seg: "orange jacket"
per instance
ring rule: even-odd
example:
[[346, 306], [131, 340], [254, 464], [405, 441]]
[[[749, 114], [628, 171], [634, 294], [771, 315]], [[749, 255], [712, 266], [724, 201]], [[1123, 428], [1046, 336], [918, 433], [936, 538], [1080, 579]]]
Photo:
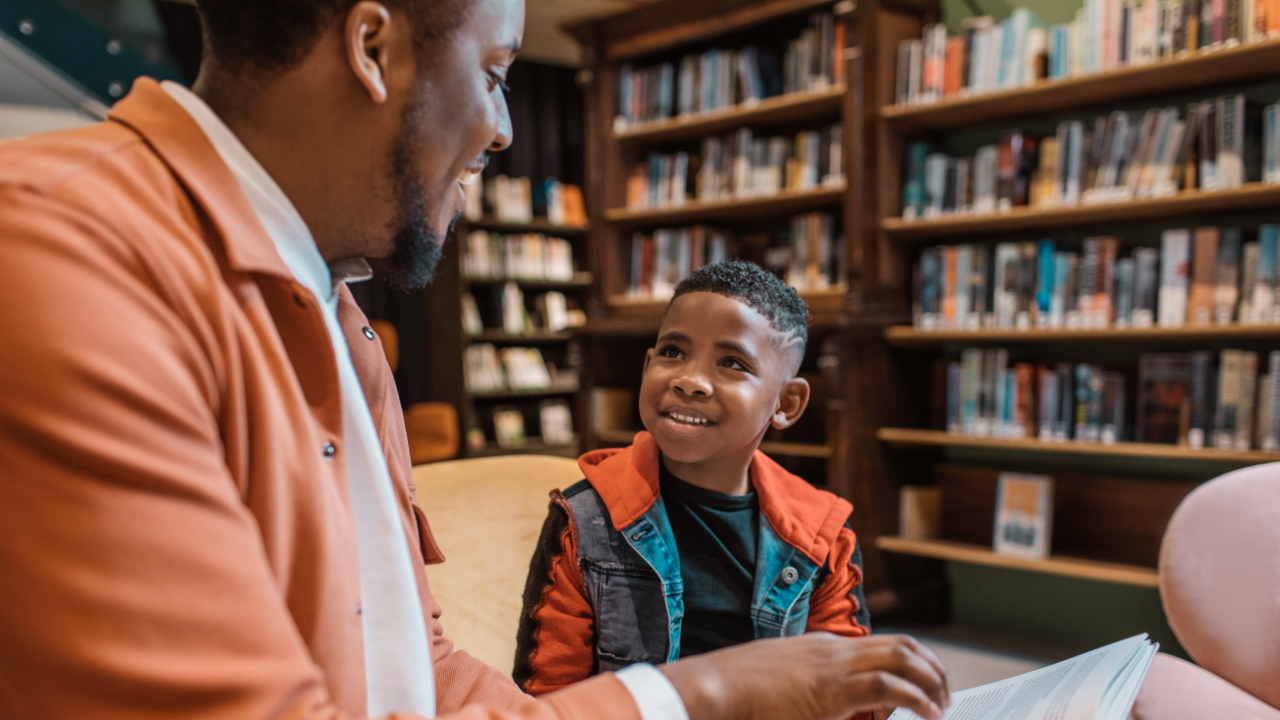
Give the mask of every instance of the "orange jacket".
[[[174, 719], [345, 718], [365, 715], [366, 695], [358, 572], [346, 485], [339, 379], [324, 320], [315, 298], [292, 278], [234, 179], [194, 121], [153, 81], [141, 80], [106, 123], [0, 145], [0, 473], [0, 718]], [[535, 703], [498, 672], [451, 646], [425, 578], [424, 563], [443, 560], [414, 501], [409, 455], [397, 392], [379, 343], [362, 334], [367, 322], [344, 287], [338, 312], [390, 469], [432, 643], [439, 715], [454, 718], [639, 718], [626, 687], [610, 675]], [[321, 451], [327, 441], [339, 448], [332, 462]]]
[[[525, 691], [538, 696], [586, 679], [598, 671], [596, 652], [596, 616], [579, 561], [579, 528], [605, 519], [575, 516], [564, 495], [557, 491], [531, 566], [525, 594], [514, 676]], [[802, 553], [821, 568], [822, 581], [811, 591], [805, 631], [826, 631], [849, 637], [868, 635], [869, 627], [855, 617], [862, 612], [860, 584], [863, 576], [856, 560], [856, 535], [845, 523], [853, 509], [850, 503], [787, 472], [758, 450], [749, 469], [761, 512], [781, 540]], [[578, 463], [608, 512], [608, 524], [621, 534], [648, 512], [659, 497], [659, 450], [651, 434], [641, 431], [629, 448], [597, 450], [582, 457]]]

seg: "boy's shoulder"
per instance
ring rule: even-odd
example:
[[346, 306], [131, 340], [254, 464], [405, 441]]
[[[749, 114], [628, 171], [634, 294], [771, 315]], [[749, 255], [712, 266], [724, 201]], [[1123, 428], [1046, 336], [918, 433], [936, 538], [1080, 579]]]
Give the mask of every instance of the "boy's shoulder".
[[585, 478], [565, 489], [561, 494], [567, 499], [571, 498], [583, 492], [592, 490], [591, 483]]

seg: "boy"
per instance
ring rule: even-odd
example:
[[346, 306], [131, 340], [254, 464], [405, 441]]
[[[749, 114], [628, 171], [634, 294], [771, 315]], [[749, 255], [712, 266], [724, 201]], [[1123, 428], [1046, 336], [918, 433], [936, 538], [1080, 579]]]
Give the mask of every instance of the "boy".
[[769, 427], [786, 428], [798, 421], [810, 398], [808, 382], [795, 376], [806, 350], [808, 313], [800, 297], [772, 274], [748, 262], [726, 262], [703, 267], [677, 286], [654, 347], [647, 352], [640, 394], [640, 413], [645, 429], [628, 448], [591, 451], [579, 460], [587, 480], [555, 493], [531, 566], [524, 597], [513, 678], [530, 695], [550, 692], [598, 673], [640, 662], [659, 664], [755, 639], [821, 631], [856, 637], [870, 633], [861, 590], [860, 552], [847, 522], [853, 506], [783, 470], [756, 449]]

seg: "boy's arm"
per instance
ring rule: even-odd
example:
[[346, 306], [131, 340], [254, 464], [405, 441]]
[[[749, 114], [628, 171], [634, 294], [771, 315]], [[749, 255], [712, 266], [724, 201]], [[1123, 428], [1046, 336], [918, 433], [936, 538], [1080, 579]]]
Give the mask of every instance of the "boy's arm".
[[518, 633], [513, 678], [522, 690], [532, 695], [539, 695], [557, 690], [595, 674], [594, 648], [595, 638], [594, 616], [577, 562], [578, 556], [577, 539], [566, 502], [558, 491], [552, 494], [553, 500], [530, 565]]
[[806, 627], [807, 632], [825, 631], [848, 637], [858, 637], [870, 634], [870, 623], [863, 596], [861, 554], [856, 537], [847, 522], [840, 532], [829, 556], [826, 577], [813, 592], [810, 602], [810, 611]]

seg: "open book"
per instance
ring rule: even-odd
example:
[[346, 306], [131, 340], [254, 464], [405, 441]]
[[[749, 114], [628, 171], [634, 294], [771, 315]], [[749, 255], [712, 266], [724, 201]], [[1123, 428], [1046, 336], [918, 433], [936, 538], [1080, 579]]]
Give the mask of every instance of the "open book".
[[[952, 694], [952, 705], [943, 720], [1002, 720], [1009, 718], [1032, 720], [1126, 720], [1159, 645], [1142, 634], [1022, 675]], [[919, 716], [907, 709], [899, 709], [890, 716], [890, 720], [920, 720]]]

